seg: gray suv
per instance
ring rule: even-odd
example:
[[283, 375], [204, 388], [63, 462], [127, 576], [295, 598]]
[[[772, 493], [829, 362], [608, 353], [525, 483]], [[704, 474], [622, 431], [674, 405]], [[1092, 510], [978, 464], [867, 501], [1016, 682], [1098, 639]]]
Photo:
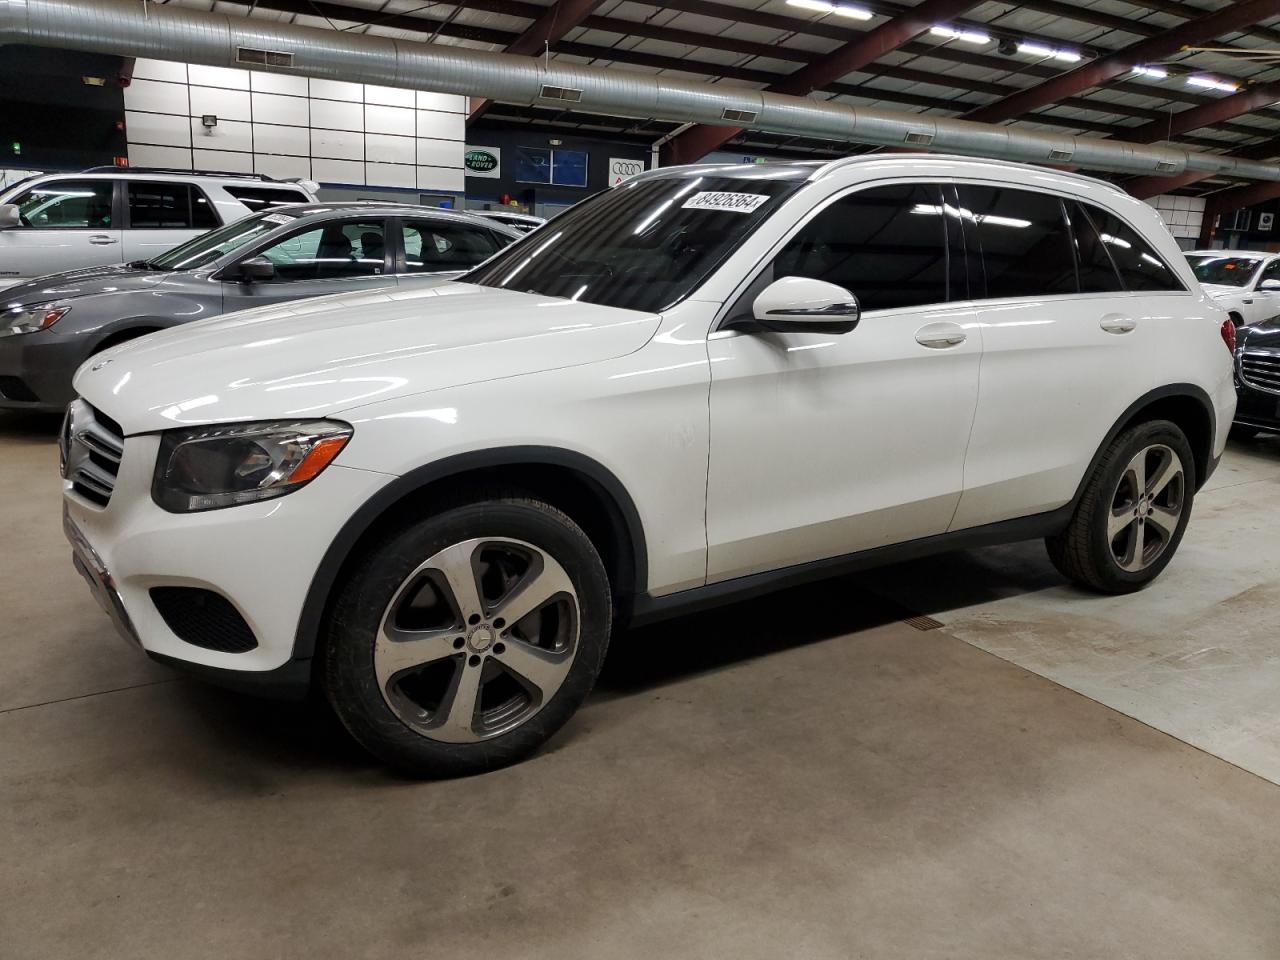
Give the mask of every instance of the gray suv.
[[247, 308], [302, 298], [385, 287], [432, 278], [447, 279], [473, 267], [523, 235], [510, 227], [474, 216], [421, 206], [363, 202], [282, 206], [206, 233], [152, 259], [63, 273], [0, 290], [0, 408], [57, 412], [73, 398], [72, 374], [88, 357], [110, 346], [175, 325]]

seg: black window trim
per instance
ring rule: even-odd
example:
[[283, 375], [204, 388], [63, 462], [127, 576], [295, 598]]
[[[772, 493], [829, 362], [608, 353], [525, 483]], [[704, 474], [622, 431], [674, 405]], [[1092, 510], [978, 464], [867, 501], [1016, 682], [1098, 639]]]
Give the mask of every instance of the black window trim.
[[[1048, 188], [993, 179], [989, 180], [973, 176], [950, 178], [958, 192], [963, 186], [1002, 187], [1008, 189], [1043, 194], [1058, 199], [1061, 205], [1070, 200], [1080, 204], [1088, 215], [1088, 206], [1095, 206], [1114, 216], [1144, 241], [1181, 287], [1177, 290], [1130, 290], [1124, 285], [1123, 276], [1116, 267], [1122, 289], [1117, 291], [1063, 294], [1057, 293], [998, 298], [986, 296], [985, 264], [981, 258], [981, 248], [978, 244], [979, 262], [983, 267], [982, 297], [974, 297], [975, 301], [987, 301], [1014, 302], [1030, 300], [1053, 300], [1065, 297], [1109, 297], [1135, 295], [1185, 295], [1189, 293], [1181, 277], [1156, 248], [1150, 244], [1144, 233], [1119, 212], [1092, 198], [1075, 193], [1061, 192]], [[1072, 250], [1078, 276], [1079, 265], [1074, 243], [1074, 235], [1070, 234], [1072, 241]], [[1095, 231], [1100, 234], [1101, 230], [1094, 224]], [[1069, 218], [1066, 227], [1071, 230]]]
[[[785, 246], [814, 219], [833, 204], [854, 194], [875, 188], [899, 185], [932, 186], [938, 189], [945, 202], [945, 187], [953, 183], [951, 179], [918, 175], [910, 176], [893, 176], [864, 180], [839, 190], [822, 199], [794, 222], [747, 273], [746, 278], [736, 286], [718, 311], [710, 329], [711, 333], [724, 330], [743, 317], [737, 308], [740, 301], [765, 271], [771, 269], [776, 258]], [[950, 232], [944, 229], [943, 234], [948, 266], [947, 270], [948, 300], [925, 304], [869, 310], [862, 313], [862, 318], [895, 315], [910, 311], [934, 310], [968, 302], [968, 299], [957, 299], [950, 296], [950, 262], [956, 252], [952, 249]], [[972, 278], [969, 274], [967, 250], [962, 246], [969, 288], [965, 294], [972, 294]], [[699, 286], [706, 286], [727, 263], [727, 258]], [[787, 199], [792, 203], [802, 196], [803, 189]], [[785, 208], [785, 204], [771, 215], [777, 217]], [[962, 243], [968, 241], [965, 233]]]

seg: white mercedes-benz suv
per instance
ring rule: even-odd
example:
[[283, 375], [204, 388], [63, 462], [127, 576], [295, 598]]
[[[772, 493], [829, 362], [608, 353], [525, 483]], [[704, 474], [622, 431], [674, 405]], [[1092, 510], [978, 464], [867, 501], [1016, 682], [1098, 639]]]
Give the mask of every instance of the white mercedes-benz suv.
[[78, 567], [121, 632], [155, 659], [245, 687], [293, 693], [318, 683], [354, 737], [387, 762], [427, 775], [483, 770], [527, 756], [563, 725], [591, 690], [612, 629], [871, 564], [955, 548], [1042, 537], [1062, 574], [1094, 590], [1123, 594], [1146, 585], [1173, 559], [1198, 490], [1218, 462], [1233, 415], [1232, 324], [1202, 289], [1153, 210], [1103, 182], [1044, 169], [958, 158], [896, 155], [814, 164], [680, 167], [647, 172], [574, 207], [456, 281], [264, 307], [155, 334], [100, 354], [80, 370], [62, 438], [66, 528]]

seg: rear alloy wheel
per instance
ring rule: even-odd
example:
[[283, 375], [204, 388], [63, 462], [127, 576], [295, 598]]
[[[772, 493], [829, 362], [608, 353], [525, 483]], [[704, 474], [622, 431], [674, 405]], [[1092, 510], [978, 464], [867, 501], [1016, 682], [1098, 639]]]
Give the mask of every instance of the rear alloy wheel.
[[325, 667], [329, 699], [352, 734], [374, 754], [416, 774], [439, 775], [476, 772], [524, 758], [561, 727], [589, 692], [601, 665], [607, 643], [610, 601], [607, 577], [592, 544], [567, 516], [539, 501], [506, 498], [458, 507], [413, 525], [378, 545], [341, 593], [328, 639]]
[[1153, 421], [1130, 428], [1112, 442], [1089, 479], [1066, 531], [1045, 541], [1051, 559], [1062, 574], [1090, 588], [1108, 593], [1131, 593], [1155, 579], [1171, 559], [1183, 535], [1189, 517], [1195, 488], [1195, 469], [1190, 447], [1181, 429], [1169, 421]]

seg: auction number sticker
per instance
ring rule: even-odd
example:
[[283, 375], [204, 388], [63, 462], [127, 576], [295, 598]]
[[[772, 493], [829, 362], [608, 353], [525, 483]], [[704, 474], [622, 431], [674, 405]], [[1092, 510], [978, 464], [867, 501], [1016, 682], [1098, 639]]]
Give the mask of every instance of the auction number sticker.
[[688, 198], [681, 207], [688, 209], [696, 209], [746, 213], [751, 213], [770, 198], [766, 195], [732, 192], [699, 192]]
[[293, 222], [296, 218], [287, 215], [276, 213], [263, 216], [263, 221], [279, 225], [283, 225]]

